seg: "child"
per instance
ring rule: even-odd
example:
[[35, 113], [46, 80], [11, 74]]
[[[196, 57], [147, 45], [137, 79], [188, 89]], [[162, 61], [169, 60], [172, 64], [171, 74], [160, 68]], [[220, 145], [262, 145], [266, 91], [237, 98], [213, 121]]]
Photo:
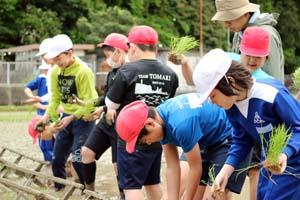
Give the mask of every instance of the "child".
[[[36, 118], [36, 117], [31, 120], [35, 121], [36, 119], [40, 119], [43, 114], [44, 114], [48, 104], [48, 102], [40, 102], [42, 103], [32, 101], [34, 96], [33, 91], [37, 90], [37, 96], [40, 97], [48, 93], [48, 89], [46, 83], [46, 75], [51, 66], [52, 65], [49, 65], [43, 61], [42, 60], [42, 65], [39, 66], [39, 69], [43, 71], [42, 72], [38, 77], [28, 83], [25, 87], [24, 92], [29, 99], [26, 100], [26, 103], [32, 104], [36, 107], [37, 111], [37, 115], [41, 117]], [[54, 138], [50, 140], [44, 140], [40, 138], [38, 140], [40, 148], [43, 154], [44, 160], [47, 161], [52, 161], [53, 152]], [[28, 132], [32, 135], [36, 135], [33, 137], [33, 141], [36, 141], [36, 138], [37, 134], [31, 134], [36, 132], [34, 131], [30, 131]], [[29, 128], [28, 130], [33, 130]], [[31, 124], [32, 122], [28, 123]]]
[[[178, 85], [178, 78], [175, 72], [170, 68], [164, 65], [156, 59], [157, 52], [158, 34], [152, 27], [142, 25], [133, 27], [128, 34], [129, 45], [128, 56], [130, 62], [123, 65], [117, 72], [114, 82], [108, 91], [105, 99], [105, 103], [108, 109], [106, 116], [108, 124], [114, 124], [115, 110], [120, 110], [126, 105], [136, 100], [145, 100], [148, 105], [157, 106], [165, 100], [174, 96]], [[141, 187], [145, 186], [146, 193], [148, 198], [159, 199], [162, 195], [162, 190], [160, 184], [160, 170], [162, 149], [160, 143], [154, 143], [150, 145], [143, 144], [138, 146], [136, 152], [129, 154], [125, 149], [125, 142], [118, 137], [117, 159], [117, 163], [119, 178], [119, 185], [124, 191], [126, 200], [135, 200], [144, 199], [144, 194]]]
[[[180, 175], [179, 156], [178, 158], [177, 146], [182, 148], [190, 167], [188, 172], [185, 199], [193, 199], [199, 185], [202, 194], [197, 199], [206, 199], [209, 197], [205, 185], [212, 182], [209, 176], [209, 169], [214, 166], [215, 174], [220, 170], [225, 160], [227, 151], [230, 147], [231, 141], [232, 127], [226, 117], [225, 111], [212, 104], [208, 99], [203, 105], [197, 104], [200, 97], [197, 93], [190, 93], [177, 96], [164, 102], [156, 108], [147, 106], [145, 102], [141, 101], [136, 101], [128, 105], [122, 109], [117, 119], [116, 128], [119, 135], [122, 139], [126, 141], [126, 150], [130, 153], [135, 151], [136, 144], [144, 143], [149, 145], [155, 142], [160, 141], [163, 146], [164, 156], [165, 154], [167, 168], [166, 175], [167, 183], [168, 199], [179, 199]], [[245, 173], [238, 175], [232, 176], [225, 195], [230, 198], [231, 195], [229, 190], [240, 193], [246, 175]], [[249, 163], [243, 163], [244, 167]], [[207, 196], [203, 197], [205, 192]]]
[[[262, 28], [253, 26], [255, 27], [248, 27], [244, 32], [243, 37], [241, 41], [240, 47], [241, 55], [241, 63], [249, 69], [252, 74], [256, 79], [274, 78], [266, 73], [261, 69], [266, 61], [269, 54], [269, 35], [267, 31]], [[259, 166], [256, 165], [260, 163], [261, 147], [255, 143], [254, 143], [252, 159], [251, 165], [256, 167], [252, 167], [248, 170], [248, 174], [250, 183], [250, 200], [256, 200], [257, 192], [257, 186], [259, 174]]]
[[[83, 166], [85, 177], [85, 187], [90, 190], [94, 190], [95, 177], [96, 173], [96, 164], [95, 159], [99, 159], [106, 150], [111, 146], [112, 156], [112, 163], [114, 164], [114, 168], [117, 176], [116, 160], [117, 142], [117, 135], [114, 126], [107, 124], [106, 119], [105, 113], [92, 131], [82, 148], [82, 154]], [[100, 97], [97, 103], [100, 107], [92, 114], [99, 116], [97, 117], [99, 118], [102, 112], [106, 110], [105, 102], [104, 101], [105, 95], [109, 88], [113, 83], [117, 72], [121, 66], [125, 63], [125, 58], [127, 53], [128, 47], [128, 40], [126, 36], [118, 33], [110, 33], [105, 39], [103, 43], [97, 44], [103, 51], [107, 58], [107, 63], [111, 66], [112, 70], [108, 73], [107, 78], [104, 95]], [[123, 196], [122, 191], [120, 196]]]
[[[278, 158], [279, 173], [272, 170], [268, 171], [262, 167], [259, 178], [257, 199], [300, 199], [300, 194], [299, 190], [294, 188], [300, 186], [300, 179], [294, 175], [300, 173], [300, 155], [299, 151], [300, 147], [300, 118], [299, 114], [300, 110], [300, 105], [282, 84], [277, 79], [265, 79], [255, 80], [248, 69], [230, 59], [224, 51], [220, 49], [214, 49], [208, 53], [201, 59], [194, 72], [193, 79], [198, 91], [202, 94], [202, 98], [199, 103], [203, 102], [209, 96], [213, 103], [227, 110], [227, 115], [234, 128], [233, 137], [233, 141], [227, 156], [226, 162], [217, 176], [213, 185], [213, 192], [219, 191], [223, 192], [229, 178], [243, 158], [250, 152], [254, 142], [264, 147], [269, 144], [270, 134], [274, 128], [283, 123], [289, 130], [291, 137], [287, 145]], [[264, 136], [264, 144], [261, 143], [260, 134]], [[263, 162], [264, 157], [260, 158]]]
[[[64, 34], [59, 34], [52, 38], [52, 41], [48, 51], [44, 56], [47, 59], [51, 59], [54, 64], [53, 70], [51, 74], [51, 99], [46, 111], [41, 120], [45, 124], [50, 118], [54, 121], [57, 120], [56, 110], [60, 104], [63, 108], [64, 112], [60, 121], [57, 127], [59, 131], [56, 137], [52, 162], [52, 166], [53, 176], [66, 179], [66, 172], [64, 167], [71, 149], [72, 151], [72, 163], [77, 173], [81, 183], [84, 184], [83, 169], [81, 154], [81, 148], [88, 136], [94, 126], [94, 122], [85, 122], [81, 117], [94, 111], [94, 107], [86, 107], [74, 104], [70, 104], [68, 100], [74, 95], [85, 101], [85, 100], [94, 99], [98, 97], [97, 93], [95, 89], [94, 74], [82, 60], [74, 55], [73, 54], [73, 44], [70, 38]], [[55, 190], [59, 191], [66, 186], [55, 182]]]

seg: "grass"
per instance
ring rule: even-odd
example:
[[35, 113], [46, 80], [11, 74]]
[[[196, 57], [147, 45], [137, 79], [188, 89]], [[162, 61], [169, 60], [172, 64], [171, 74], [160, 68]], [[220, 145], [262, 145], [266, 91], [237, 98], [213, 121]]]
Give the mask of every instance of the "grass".
[[25, 106], [18, 106], [11, 105], [7, 106], [0, 106], [0, 121], [10, 122], [19, 121], [29, 121], [36, 115], [35, 108], [32, 106], [27, 105]]

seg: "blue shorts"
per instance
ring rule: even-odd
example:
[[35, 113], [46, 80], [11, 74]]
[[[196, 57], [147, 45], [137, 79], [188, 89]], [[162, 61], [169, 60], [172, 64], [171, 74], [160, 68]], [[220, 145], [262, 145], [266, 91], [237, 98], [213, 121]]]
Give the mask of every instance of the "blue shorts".
[[[201, 150], [202, 164], [202, 175], [200, 181], [200, 185], [211, 185], [212, 181], [210, 177], [209, 176], [209, 171], [210, 167], [214, 166], [214, 175], [216, 176], [219, 172], [223, 166], [226, 160], [226, 156], [231, 144], [231, 140], [226, 139], [220, 144], [213, 146], [214, 147], [205, 148]], [[234, 172], [231, 176], [226, 187], [226, 188], [235, 193], [240, 194], [247, 174], [247, 170], [245, 170], [241, 173], [237, 172], [239, 171], [234, 171]], [[239, 169], [243, 169], [249, 166], [252, 152], [251, 154], [250, 152], [249, 154], [242, 163], [240, 163]], [[186, 161], [186, 159], [184, 155], [184, 152], [180, 157], [181, 162], [182, 161]]]
[[160, 183], [160, 174], [161, 164], [162, 150], [139, 150], [131, 154], [127, 152], [124, 148], [119, 148], [118, 146], [117, 151], [117, 162], [119, 181], [119, 187], [123, 189], [141, 189], [143, 185], [152, 185]]

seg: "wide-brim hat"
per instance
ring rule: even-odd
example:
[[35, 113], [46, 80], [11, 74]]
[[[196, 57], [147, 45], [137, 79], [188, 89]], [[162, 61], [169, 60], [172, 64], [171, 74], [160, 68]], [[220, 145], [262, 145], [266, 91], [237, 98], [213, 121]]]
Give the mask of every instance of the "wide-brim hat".
[[217, 13], [213, 16], [212, 20], [223, 21], [230, 21], [236, 19], [240, 17], [244, 14], [250, 12], [254, 12], [258, 11], [260, 6], [257, 4], [250, 3], [248, 0], [217, 0], [215, 1]]

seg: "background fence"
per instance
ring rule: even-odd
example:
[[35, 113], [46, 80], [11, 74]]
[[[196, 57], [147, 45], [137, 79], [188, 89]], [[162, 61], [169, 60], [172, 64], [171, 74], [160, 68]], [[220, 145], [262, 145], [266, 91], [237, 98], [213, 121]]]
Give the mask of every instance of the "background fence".
[[[20, 105], [26, 98], [24, 91], [24, 86], [30, 81], [37, 76], [40, 72], [39, 67], [40, 63], [36, 61], [34, 62], [0, 62], [0, 105]], [[166, 63], [178, 74], [179, 80], [179, 87], [177, 90], [177, 94], [194, 91], [194, 87], [187, 86], [185, 81], [181, 73], [181, 66], [174, 65], [166, 60], [167, 51], [159, 51], [158, 58], [161, 62]], [[99, 67], [97, 67], [96, 63], [88, 62], [88, 66], [91, 68], [95, 75], [96, 86], [97, 90], [101, 93], [104, 87], [106, 79], [107, 72], [101, 72]], [[192, 67], [196, 66], [200, 58], [199, 52], [191, 52], [186, 55]]]

